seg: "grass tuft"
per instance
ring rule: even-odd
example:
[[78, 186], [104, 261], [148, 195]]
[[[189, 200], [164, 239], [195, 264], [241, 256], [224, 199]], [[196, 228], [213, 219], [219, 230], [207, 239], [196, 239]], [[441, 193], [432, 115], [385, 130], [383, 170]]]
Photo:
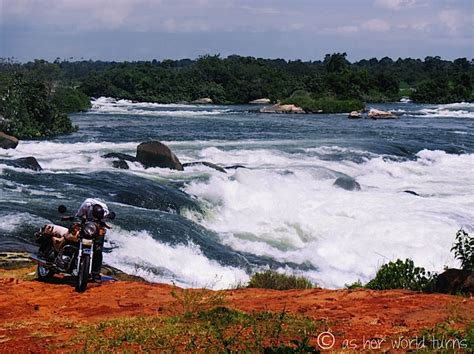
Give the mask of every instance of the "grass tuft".
[[315, 287], [313, 283], [307, 279], [301, 276], [282, 274], [272, 270], [268, 270], [264, 272], [255, 273], [251, 278], [248, 285], [249, 288], [258, 288], [279, 290], [302, 289], [311, 289]]

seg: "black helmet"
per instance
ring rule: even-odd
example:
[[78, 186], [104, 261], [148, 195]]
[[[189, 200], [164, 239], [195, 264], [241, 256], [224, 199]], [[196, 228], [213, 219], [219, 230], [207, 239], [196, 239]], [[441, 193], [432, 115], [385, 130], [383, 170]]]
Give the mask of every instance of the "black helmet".
[[104, 210], [102, 206], [98, 204], [95, 204], [93, 207], [92, 211], [92, 215], [94, 219], [101, 220], [104, 218]]

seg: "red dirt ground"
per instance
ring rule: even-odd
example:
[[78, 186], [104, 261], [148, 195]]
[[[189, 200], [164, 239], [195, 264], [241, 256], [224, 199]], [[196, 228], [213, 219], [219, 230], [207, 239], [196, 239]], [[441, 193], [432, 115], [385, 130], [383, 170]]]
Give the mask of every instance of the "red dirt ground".
[[[286, 311], [293, 314], [304, 315], [316, 320], [325, 320], [336, 339], [335, 349], [350, 343], [360, 349], [369, 349], [369, 339], [406, 337], [415, 336], [422, 330], [447, 321], [453, 325], [461, 328], [474, 319], [474, 298], [436, 294], [424, 294], [402, 290], [380, 291], [362, 290], [328, 290], [324, 289], [279, 291], [259, 289], [225, 290], [225, 305], [244, 311]], [[46, 352], [49, 345], [66, 341], [75, 335], [75, 330], [63, 326], [66, 321], [77, 323], [91, 323], [111, 318], [129, 316], [164, 315], [172, 314], [173, 304], [176, 300], [170, 293], [175, 288], [169, 285], [122, 281], [112, 282], [105, 282], [101, 285], [90, 284], [86, 292], [82, 294], [75, 293], [73, 286], [60, 279], [54, 283], [47, 284], [36, 281], [22, 280], [8, 276], [7, 271], [0, 270], [0, 353], [13, 352]]]

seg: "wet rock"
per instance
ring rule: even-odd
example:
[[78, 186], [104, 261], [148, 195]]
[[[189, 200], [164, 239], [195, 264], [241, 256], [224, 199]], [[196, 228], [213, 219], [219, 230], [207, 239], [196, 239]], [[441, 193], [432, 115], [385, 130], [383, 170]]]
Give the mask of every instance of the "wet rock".
[[271, 100], [267, 98], [259, 98], [261, 99], [256, 99], [249, 102], [249, 104], [270, 104], [271, 102]]
[[372, 119], [393, 119], [397, 118], [393, 113], [386, 111], [379, 110], [375, 109], [372, 108], [368, 113], [368, 117]]
[[361, 112], [357, 111], [353, 111], [349, 113], [348, 118], [351, 119], [358, 119], [362, 118], [362, 116]]
[[434, 289], [434, 292], [444, 293], [451, 294], [457, 294], [461, 293], [474, 294], [474, 273], [473, 271], [457, 269], [447, 269], [442, 273], [438, 275]]
[[129, 155], [121, 153], [109, 153], [101, 156], [104, 158], [113, 158], [121, 160], [129, 161], [133, 162], [138, 161], [136, 157]]
[[341, 177], [337, 178], [333, 185], [349, 191], [357, 191], [361, 189], [360, 184], [354, 179], [353, 178], [344, 176], [345, 177]]
[[119, 160], [112, 161], [112, 165], [114, 168], [123, 169], [129, 169], [129, 167], [126, 161], [121, 159]]
[[195, 100], [190, 103], [194, 104], [213, 104], [213, 100], [211, 98], [207, 97], [208, 98], [202, 98]]
[[414, 191], [408, 190], [407, 190], [403, 191], [403, 192], [417, 196], [421, 196], [419, 194]]
[[137, 148], [137, 160], [141, 163], [147, 168], [151, 167], [155, 167], [168, 168], [182, 171], [183, 167], [181, 163], [174, 153], [164, 144], [158, 141], [152, 141], [141, 143]]
[[260, 110], [261, 113], [285, 113], [298, 114], [307, 113], [302, 108], [292, 104], [276, 104], [270, 107], [265, 107], [261, 109]]
[[227, 173], [224, 168], [221, 167], [215, 164], [205, 161], [199, 161], [195, 162], [191, 162], [182, 164], [183, 168], [185, 167], [199, 165], [203, 165], [214, 169], [220, 172]]
[[13, 149], [17, 147], [18, 143], [18, 139], [15, 137], [9, 135], [2, 132], [0, 132], [0, 148], [7, 149]]
[[243, 168], [247, 168], [247, 167], [243, 165], [238, 164], [236, 165], [226, 166], [223, 168], [228, 169], [234, 169]]
[[38, 162], [35, 158], [30, 156], [31, 157], [26, 157], [17, 159], [9, 160], [0, 160], [0, 162], [9, 166], [20, 168], [28, 169], [37, 171], [41, 171], [42, 169]]

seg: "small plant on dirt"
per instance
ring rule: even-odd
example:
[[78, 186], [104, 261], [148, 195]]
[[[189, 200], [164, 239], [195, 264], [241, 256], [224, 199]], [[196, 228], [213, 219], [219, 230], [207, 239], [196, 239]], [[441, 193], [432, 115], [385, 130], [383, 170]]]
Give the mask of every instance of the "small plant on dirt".
[[450, 251], [454, 251], [455, 256], [461, 263], [462, 269], [470, 271], [474, 271], [474, 237], [470, 237], [469, 234], [462, 229], [460, 229], [456, 234], [455, 241]]
[[359, 289], [360, 288], [364, 288], [364, 286], [360, 280], [357, 280], [356, 282], [349, 284], [345, 284], [344, 287], [349, 290]]
[[397, 259], [397, 261], [384, 264], [378, 271], [374, 279], [368, 282], [366, 286], [367, 288], [375, 290], [400, 289], [406, 289], [418, 291], [431, 291], [436, 279], [436, 274], [427, 271], [421, 267], [415, 267], [414, 263], [411, 259], [407, 259], [404, 261]]
[[175, 300], [174, 304], [175, 312], [178, 314], [183, 314], [186, 318], [204, 311], [211, 309], [215, 307], [222, 306], [225, 302], [225, 295], [223, 292], [207, 290], [208, 289], [176, 289], [172, 290], [171, 294]]
[[311, 289], [315, 287], [313, 283], [307, 279], [301, 276], [282, 274], [272, 270], [267, 270], [267, 271], [254, 274], [251, 278], [248, 285], [249, 288], [259, 288], [279, 290], [302, 289]]
[[436, 325], [435, 327], [423, 330], [421, 334], [422, 342], [424, 344], [424, 348], [430, 352], [455, 353], [459, 352], [472, 353], [474, 352], [474, 322], [469, 322], [465, 329], [455, 328], [445, 322]]

